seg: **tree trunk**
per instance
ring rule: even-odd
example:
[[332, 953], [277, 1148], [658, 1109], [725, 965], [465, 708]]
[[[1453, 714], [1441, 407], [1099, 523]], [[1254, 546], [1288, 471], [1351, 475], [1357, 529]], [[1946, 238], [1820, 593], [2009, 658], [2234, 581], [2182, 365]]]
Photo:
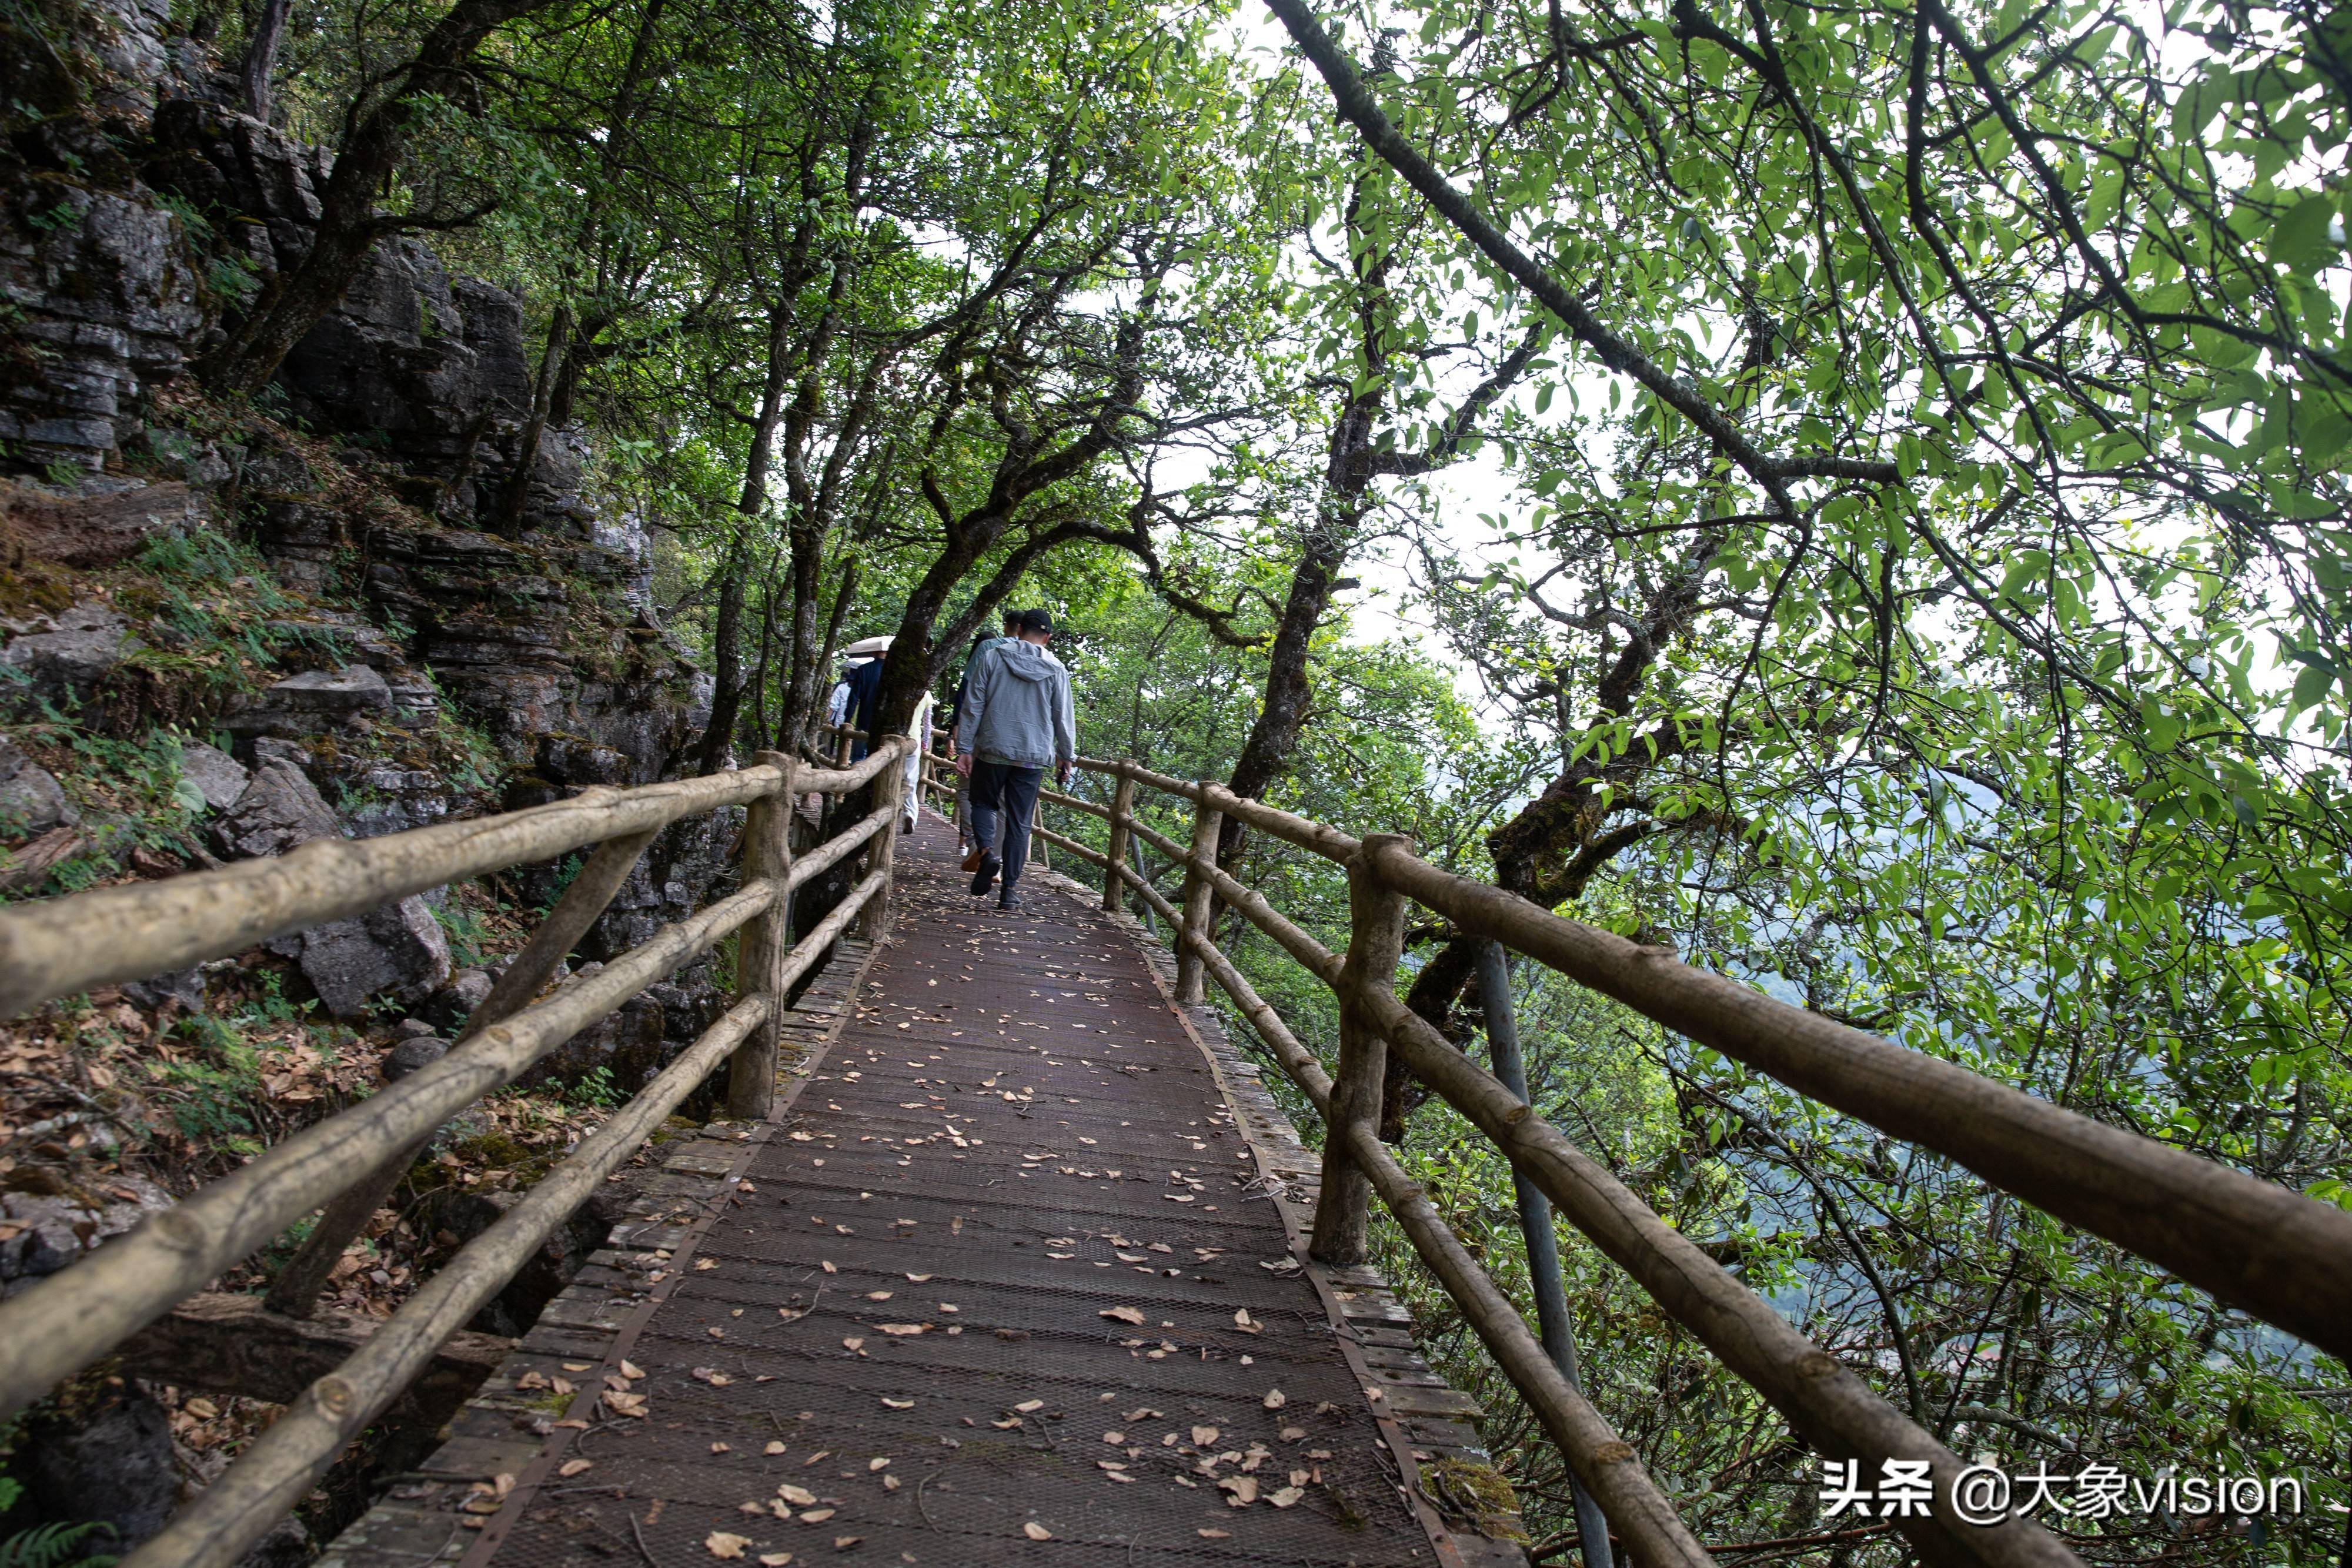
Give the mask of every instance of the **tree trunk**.
[[769, 716], [768, 694], [776, 629], [776, 563], [773, 552], [763, 580], [760, 653], [751, 685], [753, 693], [752, 750], [773, 749]]
[[707, 774], [718, 771], [727, 763], [740, 710], [741, 688], [740, 632], [744, 601], [743, 580], [748, 566], [744, 543], [740, 533], [721, 559], [714, 637], [714, 689], [712, 708], [697, 771]]
[[740, 632], [744, 601], [743, 578], [748, 569], [748, 525], [765, 507], [772, 449], [789, 385], [790, 310], [782, 301], [771, 306], [767, 371], [760, 412], [754, 423], [733, 536], [719, 567], [721, 576], [714, 632], [714, 688], [712, 712], [696, 769], [704, 775], [720, 770], [730, 751], [740, 709], [741, 689]]
[[[595, 298], [602, 299], [610, 277], [610, 254], [599, 238], [607, 190], [621, 162], [624, 145], [633, 125], [638, 94], [650, 69], [651, 53], [667, 0], [647, 0], [633, 40], [631, 52], [607, 115], [600, 164], [603, 178], [593, 191], [580, 225], [581, 250], [597, 256], [598, 276]], [[577, 319], [556, 371], [548, 402], [547, 422], [560, 429], [569, 425], [581, 376], [587, 363], [587, 353], [616, 319], [611, 308], [588, 309]]]
[[[1236, 795], [1261, 800], [1267, 787], [1283, 775], [1297, 742], [1311, 697], [1307, 673], [1312, 640], [1328, 609], [1337, 577], [1356, 536], [1361, 504], [1354, 497], [1327, 503], [1317, 528], [1305, 542], [1269, 652], [1269, 664], [1261, 708], [1228, 779], [1228, 786]], [[1221, 828], [1217, 856], [1219, 867], [1235, 874], [1244, 849], [1244, 825], [1228, 815]]]
[[310, 250], [290, 277], [263, 297], [256, 310], [236, 328], [202, 367], [203, 380], [216, 392], [251, 394], [268, 383], [289, 350], [341, 300], [377, 238], [398, 228], [398, 221], [377, 216], [373, 204], [400, 160], [420, 99], [429, 96], [457, 97], [466, 81], [467, 66], [492, 29], [547, 5], [551, 0], [458, 0], [429, 32], [394, 90], [356, 118], [336, 155], [333, 170], [320, 196], [321, 212]]
[[272, 78], [290, 9], [290, 0], [267, 0], [239, 68], [246, 112], [266, 124], [270, 119], [273, 97]]
[[518, 537], [523, 530], [522, 522], [543, 434], [548, 425], [556, 383], [565, 358], [572, 316], [569, 306], [557, 307], [551, 317], [530, 414], [523, 430], [515, 469], [494, 526], [495, 530], [508, 537]]

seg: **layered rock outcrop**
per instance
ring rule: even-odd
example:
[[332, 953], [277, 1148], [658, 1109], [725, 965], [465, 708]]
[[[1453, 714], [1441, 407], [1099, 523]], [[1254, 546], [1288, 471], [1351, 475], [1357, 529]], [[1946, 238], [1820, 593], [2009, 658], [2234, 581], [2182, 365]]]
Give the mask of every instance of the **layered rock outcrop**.
[[[597, 498], [591, 446], [576, 431], [548, 429], [522, 473], [536, 347], [524, 299], [485, 280], [452, 275], [419, 238], [383, 240], [341, 305], [289, 354], [273, 394], [307, 438], [248, 414], [226, 421], [190, 402], [188, 368], [221, 340], [221, 326], [307, 255], [330, 156], [239, 110], [233, 85], [199, 44], [172, 35], [163, 0], [84, 0], [80, 47], [48, 68], [20, 63], [9, 83], [42, 117], [13, 130], [24, 161], [0, 175], [0, 298], [16, 308], [0, 377], [0, 549], [86, 572], [144, 561], [156, 542], [216, 529], [251, 542], [293, 599], [254, 642], [278, 667], [233, 691], [157, 697], [155, 667], [203, 658], [167, 616], [75, 586], [68, 601], [0, 611], [0, 716], [60, 710], [120, 733], [163, 719], [222, 740], [231, 755], [184, 749], [184, 776], [213, 822], [206, 842], [223, 857], [277, 852], [321, 831], [371, 837], [475, 811], [533, 805], [585, 786], [649, 783], [682, 766], [708, 717], [709, 681], [653, 616], [646, 519]], [[388, 996], [422, 1006], [450, 968], [430, 911], [420, 904], [300, 940], [301, 967], [339, 1017]], [[591, 958], [610, 956], [704, 901], [726, 876], [732, 820], [685, 823], [662, 836], [584, 946]], [[635, 1077], [708, 1021], [717, 998], [700, 974], [568, 1054], [566, 1071], [621, 1063]], [[262, 795], [282, 807], [298, 777], [327, 819], [272, 826]], [[452, 724], [498, 759], [488, 768], [446, 766]], [[54, 827], [65, 819], [37, 797], [38, 768], [6, 802]], [[512, 880], [527, 901], [553, 896], [562, 864], [524, 870]], [[103, 834], [58, 841], [91, 853]]]

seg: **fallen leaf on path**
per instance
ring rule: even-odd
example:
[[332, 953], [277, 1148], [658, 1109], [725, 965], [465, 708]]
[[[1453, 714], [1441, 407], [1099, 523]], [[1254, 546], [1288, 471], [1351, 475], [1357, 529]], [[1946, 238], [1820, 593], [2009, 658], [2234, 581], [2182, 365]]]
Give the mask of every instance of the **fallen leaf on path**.
[[850, 1336], [844, 1339], [842, 1343], [845, 1348], [852, 1352], [859, 1352], [866, 1341], [860, 1336]]
[[765, 1456], [778, 1456], [783, 1454], [786, 1450], [786, 1446], [780, 1440], [772, 1439], [765, 1446], [762, 1451]]
[[927, 1324], [884, 1323], [876, 1325], [882, 1333], [895, 1337], [908, 1337], [920, 1334], [933, 1325]]
[[1255, 1334], [1262, 1333], [1262, 1324], [1252, 1319], [1246, 1309], [1243, 1308], [1236, 1311], [1234, 1319], [1234, 1326], [1241, 1332]]
[[1032, 1521], [1024, 1522], [1024, 1532], [1031, 1541], [1043, 1542], [1054, 1539], [1051, 1531], [1037, 1522]]
[[807, 1511], [801, 1515], [801, 1521], [804, 1523], [820, 1523], [835, 1516], [838, 1511], [830, 1507]]
[[1286, 1486], [1267, 1495], [1266, 1500], [1274, 1508], [1285, 1509], [1295, 1505], [1304, 1495], [1303, 1490], [1297, 1486]]
[[1220, 1429], [1213, 1426], [1195, 1426], [1191, 1430], [1191, 1437], [1193, 1444], [1198, 1447], [1206, 1448], [1215, 1443], [1220, 1436]]
[[575, 1458], [567, 1461], [559, 1468], [559, 1475], [566, 1479], [578, 1476], [593, 1468], [593, 1461], [583, 1458]]
[[1202, 1528], [1196, 1531], [1196, 1534], [1203, 1539], [1219, 1540], [1230, 1539], [1230, 1532], [1221, 1529]]
[[880, 1401], [885, 1407], [896, 1410], [903, 1410], [912, 1408], [916, 1402], [911, 1399], [897, 1399], [883, 1396]]
[[1145, 1322], [1145, 1315], [1140, 1309], [1131, 1306], [1122, 1306], [1100, 1311], [1097, 1316], [1111, 1319], [1139, 1326]]
[[704, 1544], [712, 1555], [724, 1559], [739, 1559], [743, 1556], [745, 1548], [751, 1544], [751, 1538], [715, 1530], [706, 1539]]
[[787, 1552], [763, 1553], [757, 1560], [766, 1568], [786, 1568], [793, 1560], [793, 1553]]
[[1257, 1484], [1254, 1477], [1244, 1475], [1222, 1478], [1217, 1482], [1218, 1487], [1229, 1493], [1227, 1500], [1229, 1507], [1243, 1507], [1257, 1500]]
[[1042, 1408], [1045, 1402], [1041, 1399], [1033, 1398], [1017, 1404], [1012, 1408], [1024, 1413], [1027, 1413]]
[[645, 1378], [646, 1374], [634, 1364], [624, 1358], [619, 1368], [621, 1375], [635, 1381]]
[[815, 1495], [807, 1490], [786, 1482], [777, 1488], [777, 1495], [794, 1506], [806, 1507], [814, 1504], [816, 1500]]
[[1277, 1410], [1283, 1408], [1287, 1403], [1286, 1396], [1277, 1388], [1268, 1392], [1262, 1401], [1263, 1407], [1269, 1410]]

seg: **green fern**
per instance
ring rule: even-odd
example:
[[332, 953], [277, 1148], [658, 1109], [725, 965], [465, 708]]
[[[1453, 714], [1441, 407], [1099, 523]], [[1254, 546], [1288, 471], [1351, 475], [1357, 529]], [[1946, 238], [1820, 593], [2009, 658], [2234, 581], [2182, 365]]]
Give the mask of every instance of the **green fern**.
[[82, 1556], [79, 1549], [98, 1531], [112, 1537], [116, 1528], [110, 1522], [101, 1521], [75, 1523], [56, 1522], [19, 1531], [0, 1542], [0, 1568], [63, 1568], [70, 1563], [80, 1568], [110, 1568], [121, 1560], [117, 1555]]

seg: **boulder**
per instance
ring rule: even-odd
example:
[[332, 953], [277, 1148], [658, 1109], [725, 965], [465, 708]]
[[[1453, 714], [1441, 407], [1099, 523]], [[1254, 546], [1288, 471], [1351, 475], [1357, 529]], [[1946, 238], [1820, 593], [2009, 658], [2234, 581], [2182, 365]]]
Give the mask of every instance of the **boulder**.
[[339, 727], [365, 727], [366, 716], [392, 708], [395, 697], [383, 677], [369, 664], [352, 664], [334, 671], [315, 671], [293, 676], [237, 700], [221, 720], [224, 727], [236, 736], [306, 737]]
[[101, 602], [81, 602], [51, 615], [9, 625], [18, 632], [0, 653], [0, 661], [21, 673], [31, 694], [59, 703], [80, 703], [89, 700], [123, 658], [140, 648], [124, 616]]
[[352, 664], [337, 671], [313, 671], [276, 683], [261, 694], [261, 701], [270, 706], [326, 714], [340, 714], [390, 707], [394, 699], [387, 683], [371, 665]]
[[201, 967], [166, 973], [123, 984], [121, 988], [126, 999], [136, 1007], [153, 1012], [175, 1001], [189, 1014], [203, 1011], [207, 988]]
[[37, 1280], [60, 1270], [115, 1236], [127, 1232], [150, 1216], [171, 1208], [173, 1200], [160, 1186], [142, 1176], [124, 1173], [105, 1177], [94, 1189], [70, 1188], [52, 1193], [0, 1192], [0, 1295], [14, 1295]]
[[308, 747], [299, 743], [273, 737], [257, 737], [250, 744], [250, 754], [256, 768], [274, 762], [281, 762], [306, 772], [310, 765], [311, 756]]
[[61, 826], [78, 824], [79, 816], [54, 776], [33, 761], [12, 741], [0, 737], [0, 838], [18, 839], [37, 836]]
[[399, 1040], [380, 1059], [380, 1074], [385, 1082], [394, 1082], [441, 1059], [449, 1051], [448, 1043], [428, 1033], [410, 1035]]
[[253, 772], [251, 779], [214, 828], [224, 853], [233, 858], [254, 858], [279, 854], [310, 839], [337, 835], [339, 822], [306, 774], [288, 761], [266, 761]]
[[0, 483], [0, 510], [5, 510], [5, 528], [34, 556], [81, 570], [113, 566], [130, 559], [157, 536], [184, 534], [205, 526], [205, 513], [201, 497], [185, 484], [94, 479], [66, 494], [24, 483]]
[[364, 839], [412, 830], [446, 818], [455, 803], [455, 793], [439, 773], [428, 769], [403, 768], [393, 763], [380, 762], [365, 766], [352, 780], [364, 794], [364, 802], [351, 810], [348, 821], [351, 837]]
[[251, 780], [251, 771], [226, 754], [205, 743], [183, 741], [181, 749], [181, 776], [195, 787], [212, 810], [226, 810], [236, 802]]
[[193, 97], [167, 97], [158, 108], [152, 123], [154, 153], [145, 172], [149, 182], [192, 202], [241, 245], [246, 256], [265, 277], [296, 267], [307, 254], [322, 208], [316, 193], [325, 172], [325, 149], [304, 147], [287, 133], [226, 105]]
[[490, 993], [494, 984], [491, 975], [479, 968], [467, 968], [456, 972], [447, 983], [423, 1005], [419, 1011], [437, 1029], [455, 1035]]
[[50, 1521], [104, 1521], [114, 1528], [114, 1537], [90, 1539], [84, 1551], [123, 1554], [157, 1534], [178, 1504], [180, 1490], [168, 1418], [161, 1406], [138, 1385], [127, 1383], [120, 1388], [108, 1388], [99, 1404], [61, 1409], [31, 1421], [20, 1439], [10, 1468], [21, 1476], [31, 1511]]
[[442, 928], [422, 898], [413, 895], [359, 917], [328, 923], [304, 931], [299, 965], [329, 1009], [340, 1019], [361, 1016], [372, 997], [387, 992], [406, 1004], [420, 1001], [436, 989], [451, 972], [450, 953]]
[[[0, 236], [0, 298], [14, 308], [12, 373], [0, 386], [0, 438], [15, 444], [10, 465], [23, 467], [58, 463], [96, 474], [124, 440], [136, 434], [154, 387], [177, 374], [208, 315], [197, 268], [189, 265], [178, 217], [135, 185], [120, 194], [66, 182], [32, 183], [20, 172], [0, 173], [12, 211], [49, 214], [40, 229], [19, 222]], [[72, 154], [86, 161], [95, 147]]]

